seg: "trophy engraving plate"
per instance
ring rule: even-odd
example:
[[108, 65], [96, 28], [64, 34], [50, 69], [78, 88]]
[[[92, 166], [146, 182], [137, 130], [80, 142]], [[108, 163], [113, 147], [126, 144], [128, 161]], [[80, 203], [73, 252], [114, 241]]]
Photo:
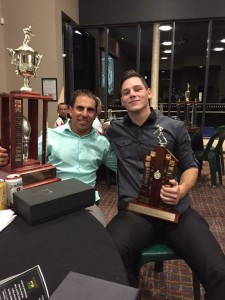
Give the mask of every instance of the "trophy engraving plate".
[[177, 165], [178, 161], [174, 155], [166, 148], [167, 141], [164, 136], [162, 130], [163, 128], [158, 126], [158, 128], [155, 133], [158, 137], [159, 141], [159, 145], [145, 156], [144, 165], [144, 173], [141, 187], [139, 193], [138, 198], [133, 201], [129, 202], [126, 208], [127, 210], [154, 217], [171, 222], [178, 223], [179, 215], [177, 211], [173, 209], [173, 206], [165, 204], [160, 197], [160, 192], [162, 185], [169, 185], [169, 180], [174, 178], [177, 170]]

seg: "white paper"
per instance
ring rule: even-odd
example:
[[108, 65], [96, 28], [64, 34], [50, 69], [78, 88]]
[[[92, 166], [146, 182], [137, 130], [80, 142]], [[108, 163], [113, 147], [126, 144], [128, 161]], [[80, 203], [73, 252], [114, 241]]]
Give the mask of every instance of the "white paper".
[[16, 216], [12, 210], [11, 209], [7, 209], [5, 210], [1, 210], [0, 213], [0, 232], [6, 227], [14, 220]]

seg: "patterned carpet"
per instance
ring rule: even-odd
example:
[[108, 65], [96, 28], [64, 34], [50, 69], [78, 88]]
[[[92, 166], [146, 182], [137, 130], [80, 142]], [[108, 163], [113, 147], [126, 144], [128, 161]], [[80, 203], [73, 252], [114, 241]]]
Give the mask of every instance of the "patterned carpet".
[[[164, 263], [164, 272], [160, 273], [155, 273], [153, 269], [153, 264], [149, 263], [142, 267], [140, 274], [140, 289], [141, 299], [144, 300], [150, 299], [157, 300], [165, 299], [174, 300], [182, 299], [187, 300], [193, 299], [192, 280], [192, 274], [190, 269], [183, 260], [175, 260], [173, 261], [168, 261]], [[212, 189], [210, 182], [210, 175], [207, 163], [204, 163], [202, 173], [195, 186], [191, 191], [192, 205], [208, 222], [213, 233], [220, 244], [225, 253], [225, 176], [223, 176], [223, 184]], [[114, 185], [108, 188], [103, 176], [99, 176], [100, 178], [97, 187], [101, 196], [100, 207], [105, 215], [108, 223], [117, 212], [117, 208], [116, 204], [117, 200], [116, 186]], [[204, 299], [204, 291], [201, 287], [201, 299]]]

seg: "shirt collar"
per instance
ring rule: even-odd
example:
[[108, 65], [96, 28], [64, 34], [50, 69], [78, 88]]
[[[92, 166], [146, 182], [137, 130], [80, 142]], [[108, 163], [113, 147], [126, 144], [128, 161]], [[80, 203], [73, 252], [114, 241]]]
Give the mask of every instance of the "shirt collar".
[[[143, 125], [147, 123], [149, 124], [153, 124], [155, 123], [157, 118], [156, 113], [156, 112], [151, 106], [150, 108], [151, 112], [148, 117], [148, 118]], [[129, 115], [126, 115], [123, 120], [124, 124], [130, 125], [128, 124], [133, 124], [132, 120], [130, 119]]]

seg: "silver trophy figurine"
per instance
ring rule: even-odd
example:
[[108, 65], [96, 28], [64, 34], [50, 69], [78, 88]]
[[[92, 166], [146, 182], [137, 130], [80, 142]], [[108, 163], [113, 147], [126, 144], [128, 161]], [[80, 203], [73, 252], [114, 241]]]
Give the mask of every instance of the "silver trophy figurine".
[[24, 28], [23, 31], [25, 35], [23, 43], [23, 45], [14, 50], [15, 49], [11, 49], [7, 48], [8, 51], [11, 58], [11, 64], [15, 65], [16, 67], [16, 75], [22, 76], [24, 80], [24, 84], [20, 89], [21, 91], [30, 92], [32, 91], [32, 89], [29, 85], [30, 79], [32, 77], [36, 77], [36, 72], [39, 67], [42, 57], [42, 55], [38, 54], [39, 53], [35, 51], [27, 44], [29, 43], [32, 36], [35, 36], [32, 32], [31, 26], [27, 27], [29, 28]]
[[187, 83], [187, 90], [185, 92], [185, 101], [190, 101], [190, 92], [191, 94], [190, 89], [190, 85], [191, 84]]
[[23, 160], [26, 161], [28, 160], [29, 156], [29, 146], [31, 130], [31, 126], [29, 120], [25, 117], [23, 116], [22, 126], [23, 138]]

